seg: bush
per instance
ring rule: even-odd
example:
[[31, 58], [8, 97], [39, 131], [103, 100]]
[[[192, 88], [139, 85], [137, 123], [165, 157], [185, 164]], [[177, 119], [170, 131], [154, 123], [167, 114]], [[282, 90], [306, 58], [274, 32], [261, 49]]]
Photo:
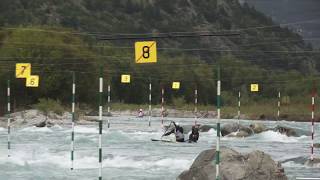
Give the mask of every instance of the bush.
[[38, 103], [34, 105], [33, 104], [33, 109], [34, 108], [42, 112], [46, 115], [50, 114], [49, 113], [49, 112], [53, 112], [57, 114], [62, 115], [64, 111], [64, 107], [62, 106], [60, 101], [59, 100], [55, 100], [51, 99], [40, 98]]
[[186, 101], [185, 101], [184, 97], [179, 97], [177, 98], [173, 98], [172, 103], [172, 104], [174, 107], [175, 108], [184, 107], [186, 105]]

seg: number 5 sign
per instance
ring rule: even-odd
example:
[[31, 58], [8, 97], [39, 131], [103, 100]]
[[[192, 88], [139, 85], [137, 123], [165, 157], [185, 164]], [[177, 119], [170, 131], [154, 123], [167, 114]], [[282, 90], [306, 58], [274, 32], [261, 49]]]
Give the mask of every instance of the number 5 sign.
[[16, 78], [28, 78], [31, 74], [31, 64], [29, 63], [17, 63], [16, 66]]
[[130, 75], [121, 75], [121, 83], [130, 83]]
[[141, 42], [136, 42], [135, 45], [135, 62], [138, 63], [156, 63], [157, 61], [157, 52], [156, 41], [143, 41]]
[[29, 87], [38, 87], [39, 85], [39, 76], [37, 75], [32, 75], [28, 77], [26, 81], [26, 86]]
[[250, 87], [251, 92], [258, 92], [259, 90], [259, 85], [257, 84], [251, 84]]

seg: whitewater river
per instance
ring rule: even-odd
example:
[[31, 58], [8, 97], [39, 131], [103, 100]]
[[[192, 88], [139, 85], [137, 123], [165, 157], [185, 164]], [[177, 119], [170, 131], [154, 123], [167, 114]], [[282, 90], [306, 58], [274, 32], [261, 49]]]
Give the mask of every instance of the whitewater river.
[[[0, 127], [0, 180], [59, 180], [64, 179], [69, 180], [85, 180], [98, 179], [98, 125], [79, 125], [75, 127], [75, 160], [74, 162], [75, 170], [70, 171], [70, 143], [71, 135], [70, 126], [55, 126], [51, 128], [45, 128], [25, 127], [12, 129], [12, 156], [8, 159], [6, 142], [7, 140], [6, 129]], [[111, 120], [111, 128], [108, 130], [104, 124], [103, 139], [103, 179], [126, 180], [139, 180], [143, 179], [150, 180], [173, 180], [184, 170], [188, 169], [198, 154], [202, 151], [211, 147], [215, 144], [216, 131], [212, 129], [208, 132], [200, 134], [200, 138], [199, 142], [195, 144], [183, 143], [170, 143], [152, 142], [150, 138], [159, 138], [163, 133], [158, 118], [152, 118], [152, 128], [148, 127], [147, 118], [143, 119], [138, 119], [131, 117], [113, 117]], [[299, 137], [289, 137], [270, 131], [250, 137], [238, 139], [222, 137], [222, 144], [241, 152], [249, 152], [253, 150], [261, 150], [269, 154], [276, 160], [281, 161], [296, 157], [309, 156], [310, 150], [311, 138], [307, 135], [303, 135]], [[291, 179], [298, 177], [320, 177], [320, 167], [314, 168], [307, 167], [297, 162], [290, 161], [283, 164], [287, 175]], [[301, 130], [310, 131], [310, 123], [279, 122], [280, 124], [301, 129]], [[194, 119], [169, 119], [184, 124], [192, 124]], [[214, 124], [217, 122], [212, 119], [203, 119], [198, 121], [202, 124]], [[319, 126], [315, 129], [318, 134], [315, 141], [320, 142], [320, 130]], [[272, 127], [276, 126], [275, 122], [264, 122], [267, 126]], [[224, 124], [232, 120], [222, 120]], [[316, 153], [319, 158], [320, 151], [317, 149]], [[243, 123], [248, 123], [248, 121], [240, 121]]]

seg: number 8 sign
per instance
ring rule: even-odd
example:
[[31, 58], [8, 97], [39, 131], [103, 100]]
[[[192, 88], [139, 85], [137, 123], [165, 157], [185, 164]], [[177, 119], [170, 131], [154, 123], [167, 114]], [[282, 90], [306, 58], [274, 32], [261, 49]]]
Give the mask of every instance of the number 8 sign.
[[156, 63], [157, 61], [157, 46], [155, 41], [143, 41], [141, 42], [136, 42], [135, 45], [135, 62], [138, 63]]
[[39, 76], [37, 75], [32, 75], [28, 77], [26, 81], [26, 86], [29, 87], [38, 87], [39, 85]]

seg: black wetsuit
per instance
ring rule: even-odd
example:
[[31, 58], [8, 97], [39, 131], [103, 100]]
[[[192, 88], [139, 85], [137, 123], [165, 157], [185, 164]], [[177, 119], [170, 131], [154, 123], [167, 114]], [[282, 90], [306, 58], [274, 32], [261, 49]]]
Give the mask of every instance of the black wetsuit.
[[199, 132], [198, 128], [194, 127], [192, 127], [192, 131], [190, 135], [189, 136], [189, 140], [190, 144], [192, 142], [197, 142], [199, 138]]

